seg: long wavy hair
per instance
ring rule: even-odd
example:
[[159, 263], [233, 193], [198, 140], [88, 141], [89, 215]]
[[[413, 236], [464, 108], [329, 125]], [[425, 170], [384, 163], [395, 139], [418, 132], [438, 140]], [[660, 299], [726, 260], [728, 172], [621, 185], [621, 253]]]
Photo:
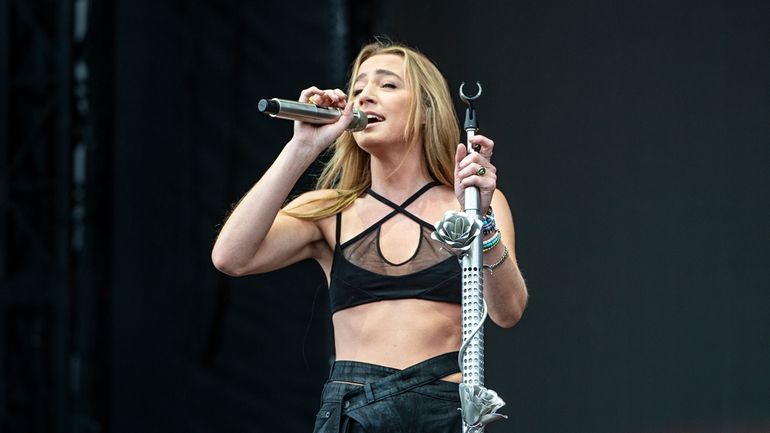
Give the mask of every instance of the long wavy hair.
[[[410, 149], [422, 141], [426, 166], [431, 176], [442, 184], [453, 187], [455, 149], [459, 139], [459, 125], [445, 78], [431, 60], [415, 49], [399, 43], [378, 40], [363, 47], [353, 63], [348, 88], [348, 96], [352, 99], [353, 85], [362, 63], [373, 56], [384, 54], [400, 55], [404, 59], [405, 79], [411, 90], [411, 98], [404, 136]], [[311, 201], [290, 210], [284, 210], [285, 213], [302, 219], [315, 220], [336, 214], [349, 206], [371, 186], [370, 155], [358, 146], [350, 132], [345, 131], [330, 148], [333, 153], [317, 180], [316, 189], [331, 189], [337, 191], [337, 196], [331, 200], [323, 199]], [[318, 201], [324, 201], [324, 205], [318, 206]]]

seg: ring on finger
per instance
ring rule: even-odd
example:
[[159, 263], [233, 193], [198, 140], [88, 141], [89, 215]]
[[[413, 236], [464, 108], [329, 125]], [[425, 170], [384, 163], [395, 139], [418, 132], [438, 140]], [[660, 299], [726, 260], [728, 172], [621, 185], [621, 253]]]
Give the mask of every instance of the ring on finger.
[[486, 172], [487, 171], [485, 167], [481, 166], [477, 169], [476, 174], [476, 175], [481, 176], [483, 176]]

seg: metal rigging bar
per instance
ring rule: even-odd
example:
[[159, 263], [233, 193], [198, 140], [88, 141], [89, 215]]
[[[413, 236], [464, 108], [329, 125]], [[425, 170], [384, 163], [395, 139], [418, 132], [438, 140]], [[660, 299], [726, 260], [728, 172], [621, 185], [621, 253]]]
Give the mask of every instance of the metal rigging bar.
[[68, 412], [69, 386], [70, 326], [69, 320], [71, 277], [70, 219], [72, 102], [72, 4], [71, 0], [0, 0], [0, 155], [0, 328], [3, 339], [0, 345], [0, 421], [12, 431], [72, 432]]

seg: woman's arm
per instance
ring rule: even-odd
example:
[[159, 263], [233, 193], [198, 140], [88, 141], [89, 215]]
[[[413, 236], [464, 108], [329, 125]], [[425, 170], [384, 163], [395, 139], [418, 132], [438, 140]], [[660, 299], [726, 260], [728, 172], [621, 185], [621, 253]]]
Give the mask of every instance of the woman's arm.
[[[232, 277], [271, 271], [313, 256], [313, 245], [322, 239], [320, 230], [314, 221], [303, 220], [278, 212], [296, 182], [316, 157], [303, 149], [294, 149], [301, 146], [290, 141], [275, 161], [263, 176], [240, 201], [223, 226], [212, 250], [212, 260], [216, 268]], [[292, 202], [291, 207], [315, 198], [323, 198], [324, 192], [328, 196], [329, 191], [315, 191], [304, 195]]]
[[[306, 258], [317, 257], [323, 244], [322, 234], [316, 222], [298, 219], [278, 212], [298, 179], [323, 150], [337, 138], [352, 120], [351, 104], [345, 105], [345, 94], [339, 90], [321, 90], [312, 86], [301, 93], [300, 101], [305, 102], [312, 97], [325, 105], [345, 106], [344, 114], [337, 123], [321, 126], [295, 121], [293, 138], [287, 143], [275, 161], [262, 177], [240, 201], [223, 226], [212, 251], [212, 260], [216, 268], [229, 275], [237, 276], [265, 272], [280, 268]], [[334, 197], [332, 191], [316, 191], [303, 195], [288, 206], [293, 207], [314, 200]]]
[[[477, 146], [478, 151], [468, 154], [465, 145], [459, 144], [456, 155], [455, 182], [455, 193], [462, 206], [464, 197], [464, 188], [471, 186], [478, 187], [480, 195], [480, 212], [484, 215], [491, 204], [495, 215], [496, 226], [500, 231], [501, 241], [483, 255], [483, 263], [487, 265], [496, 265], [493, 270], [484, 269], [484, 291], [490, 318], [499, 326], [508, 328], [514, 326], [520, 319], [526, 306], [528, 295], [526, 285], [516, 261], [514, 224], [509, 205], [503, 193], [496, 189], [496, 168], [490, 162], [495, 142], [483, 136], [477, 135], [471, 139], [471, 145]], [[504, 257], [506, 248], [509, 256]], [[478, 171], [483, 166], [483, 172]]]
[[[496, 190], [492, 198], [492, 206], [495, 216], [495, 223], [501, 234], [501, 241], [491, 249], [483, 253], [483, 264], [492, 266], [502, 259], [499, 265], [491, 270], [484, 268], [484, 291], [490, 317], [497, 325], [506, 328], [514, 326], [520, 319], [526, 306], [528, 298], [528, 291], [523, 277], [518, 266], [515, 249], [515, 231], [512, 215], [507, 200], [501, 191]], [[508, 252], [508, 257], [504, 258], [506, 248]]]

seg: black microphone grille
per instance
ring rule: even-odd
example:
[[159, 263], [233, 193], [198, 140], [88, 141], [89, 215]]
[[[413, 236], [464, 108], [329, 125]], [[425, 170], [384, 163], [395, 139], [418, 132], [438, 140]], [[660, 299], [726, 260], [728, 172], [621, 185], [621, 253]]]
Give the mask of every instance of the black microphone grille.
[[258, 104], [258, 110], [263, 113], [270, 114], [277, 114], [280, 109], [280, 105], [276, 100], [261, 99]]

